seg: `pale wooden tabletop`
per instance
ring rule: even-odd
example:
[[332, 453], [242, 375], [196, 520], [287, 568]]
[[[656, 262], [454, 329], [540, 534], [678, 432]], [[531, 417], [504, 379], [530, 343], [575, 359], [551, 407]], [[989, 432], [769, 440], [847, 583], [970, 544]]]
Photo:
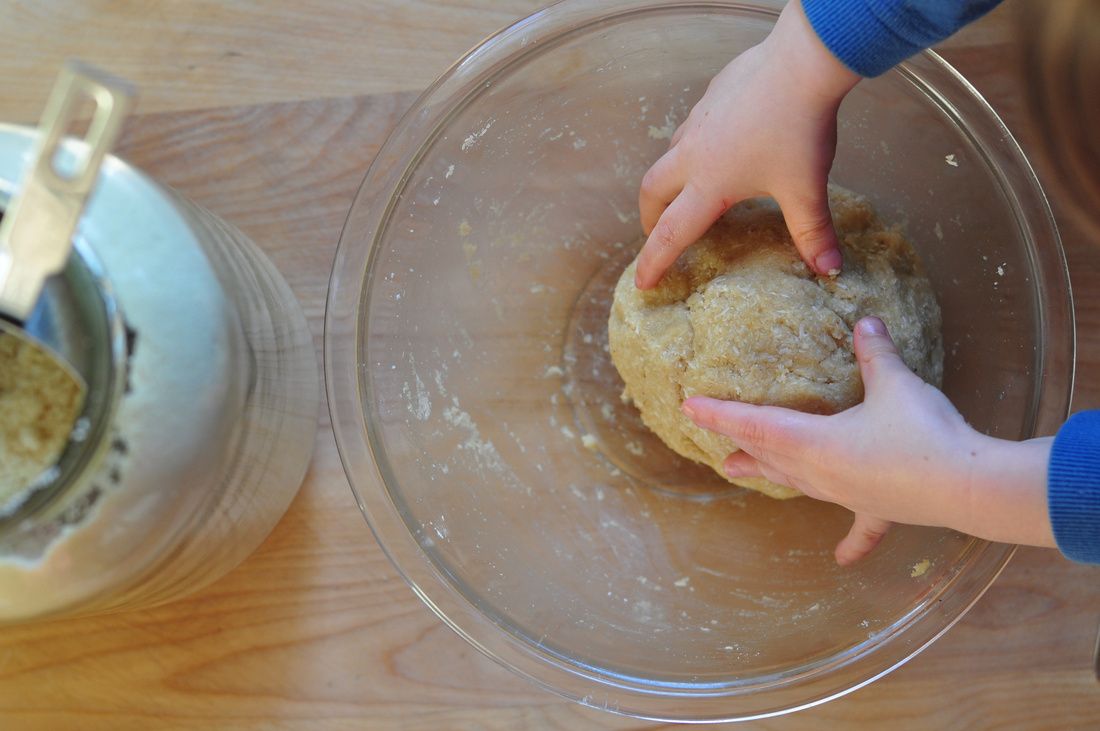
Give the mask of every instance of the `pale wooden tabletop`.
[[[297, 500], [266, 543], [245, 564], [197, 596], [156, 610], [0, 629], [0, 729], [578, 729], [646, 729], [663, 727], [581, 708], [514, 678], [449, 631], [415, 598], [376, 545], [352, 500], [325, 413], [321, 418], [312, 468]], [[140, 2], [133, 0], [0, 0], [0, 121], [35, 122], [60, 61], [79, 56], [135, 81], [141, 88], [140, 115], [127, 126], [122, 155], [239, 226], [262, 246], [286, 275], [304, 305], [319, 348], [327, 277], [343, 220], [369, 160], [416, 93], [483, 36], [540, 6], [538, 0], [407, 2], [399, 0], [271, 0]], [[973, 611], [932, 648], [893, 674], [841, 700], [795, 715], [751, 725], [763, 729], [875, 728], [1050, 729], [1100, 727], [1100, 689], [1088, 669], [1100, 611], [1100, 572], [1067, 562], [1051, 551], [1024, 549]], [[1080, 345], [1075, 408], [1100, 407], [1100, 238], [1066, 210], [1056, 185], [1047, 178], [1065, 239], [1077, 299]], [[944, 53], [984, 92], [1030, 151], [1021, 101], [1005, 51], [1012, 23], [1008, 8], [950, 40]]]

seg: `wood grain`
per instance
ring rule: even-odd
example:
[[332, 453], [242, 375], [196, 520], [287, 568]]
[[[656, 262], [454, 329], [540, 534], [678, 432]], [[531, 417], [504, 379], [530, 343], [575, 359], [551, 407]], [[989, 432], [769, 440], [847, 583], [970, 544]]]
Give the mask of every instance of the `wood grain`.
[[36, 122], [60, 62], [75, 56], [136, 82], [142, 92], [141, 109], [153, 112], [374, 93], [423, 88], [484, 36], [545, 4], [534, 0], [463, 1], [353, 0], [186, 0], [4, 0], [0, 5], [4, 88], [0, 92], [0, 116], [7, 121]]
[[[142, 612], [39, 624], [0, 631], [0, 728], [7, 729], [531, 729], [632, 729], [675, 728], [608, 715], [571, 704], [510, 675], [451, 633], [414, 597], [376, 545], [351, 498], [325, 414], [321, 419], [313, 464], [296, 502], [260, 550], [238, 569], [194, 598]], [[262, 246], [285, 274], [305, 307], [319, 348], [325, 291], [339, 231], [364, 170], [414, 94], [390, 91], [424, 85], [461, 47], [534, 3], [292, 3], [51, 2], [6, 2], [0, 12], [1, 47], [0, 66], [15, 83], [0, 89], [2, 117], [33, 118], [57, 57], [95, 52], [118, 58], [121, 69], [151, 88], [125, 136], [122, 155], [242, 228]], [[1023, 549], [986, 596], [956, 628], [904, 668], [845, 698], [799, 714], [752, 724], [753, 729], [1059, 729], [1100, 727], [1100, 691], [1088, 668], [1100, 610], [1098, 571], [1070, 563], [1051, 551]], [[1064, 213], [1061, 221], [1076, 292], [1081, 339], [1077, 407], [1100, 407], [1100, 251], [1080, 218]], [[947, 51], [1028, 143], [1019, 97], [997, 54], [1003, 54], [1007, 24], [995, 14], [989, 24], [967, 30]], [[284, 53], [279, 73], [309, 61], [310, 70], [280, 86], [249, 88], [276, 53]], [[400, 29], [369, 49], [354, 28], [366, 17]], [[387, 67], [370, 86], [348, 78], [350, 68]], [[37, 40], [13, 30], [8, 19], [29, 17]], [[246, 55], [218, 61], [219, 50], [243, 49]], [[117, 47], [94, 37], [114, 27]]]

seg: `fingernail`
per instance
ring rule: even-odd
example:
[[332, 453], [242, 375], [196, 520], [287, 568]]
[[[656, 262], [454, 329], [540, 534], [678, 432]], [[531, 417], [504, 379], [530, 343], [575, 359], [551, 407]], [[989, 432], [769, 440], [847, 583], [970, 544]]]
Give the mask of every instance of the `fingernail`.
[[864, 336], [882, 336], [886, 334], [886, 327], [882, 320], [877, 317], [865, 317], [856, 324], [860, 334]]
[[824, 273], [831, 277], [835, 277], [839, 272], [843, 263], [843, 259], [839, 249], [832, 249], [817, 256], [814, 261], [815, 267], [819, 273]]
[[734, 464], [723, 464], [723, 469], [728, 476], [733, 478], [737, 478], [742, 476], [742, 471], [738, 465]]
[[656, 286], [656, 282], [647, 281], [640, 273], [636, 273], [635, 280], [635, 285], [637, 289], [645, 291], [651, 289]]
[[683, 413], [690, 418], [693, 419], [695, 418], [696, 412], [693, 405], [688, 401], [682, 403], [681, 409]]

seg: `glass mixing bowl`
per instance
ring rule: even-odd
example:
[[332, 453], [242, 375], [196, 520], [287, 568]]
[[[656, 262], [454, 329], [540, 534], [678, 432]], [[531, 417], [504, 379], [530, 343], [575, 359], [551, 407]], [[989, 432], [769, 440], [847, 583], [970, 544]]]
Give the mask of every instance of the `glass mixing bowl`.
[[[641, 176], [717, 70], [768, 33], [779, 9], [772, 3], [566, 0], [500, 31], [456, 64], [417, 101], [380, 151], [358, 194], [342, 235], [330, 289], [325, 338], [329, 399], [340, 452], [357, 500], [381, 545], [421, 599], [462, 637], [500, 663], [571, 699], [622, 713], [655, 719], [718, 720], [759, 717], [813, 705], [855, 689], [903, 663], [954, 624], [992, 582], [1014, 550], [944, 530], [898, 526], [869, 558], [848, 569], [836, 566], [831, 551], [851, 522], [846, 510], [804, 498], [780, 502], [732, 487], [663, 447], [619, 399], [621, 385], [606, 353], [606, 324], [611, 286], [639, 245], [636, 197]], [[1068, 277], [1052, 217], [1032, 170], [1004, 125], [970, 85], [936, 55], [926, 53], [853, 91], [843, 106], [834, 181], [869, 197], [886, 219], [903, 223], [926, 265], [943, 307], [946, 351], [945, 391], [976, 428], [1013, 440], [1053, 431], [1067, 413], [1073, 362], [1073, 327]]]

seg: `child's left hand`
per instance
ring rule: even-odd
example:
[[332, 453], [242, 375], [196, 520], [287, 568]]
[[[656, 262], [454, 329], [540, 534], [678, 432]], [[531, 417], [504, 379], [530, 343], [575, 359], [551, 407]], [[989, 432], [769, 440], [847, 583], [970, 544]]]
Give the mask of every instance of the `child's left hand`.
[[871, 551], [894, 522], [947, 527], [990, 540], [1046, 546], [1055, 546], [1046, 504], [1046, 471], [1052, 439], [1013, 442], [991, 438], [973, 430], [941, 392], [923, 381], [906, 367], [880, 319], [867, 317], [858, 323], [852, 336], [865, 388], [865, 402], [833, 416], [819, 416], [786, 409], [694, 397], [684, 401], [684, 411], [697, 425], [724, 434], [742, 448], [725, 461], [726, 472], [734, 477], [763, 477], [775, 483], [794, 487], [811, 497], [843, 505], [856, 513], [853, 528], [836, 548], [836, 560], [843, 565], [852, 564]]

